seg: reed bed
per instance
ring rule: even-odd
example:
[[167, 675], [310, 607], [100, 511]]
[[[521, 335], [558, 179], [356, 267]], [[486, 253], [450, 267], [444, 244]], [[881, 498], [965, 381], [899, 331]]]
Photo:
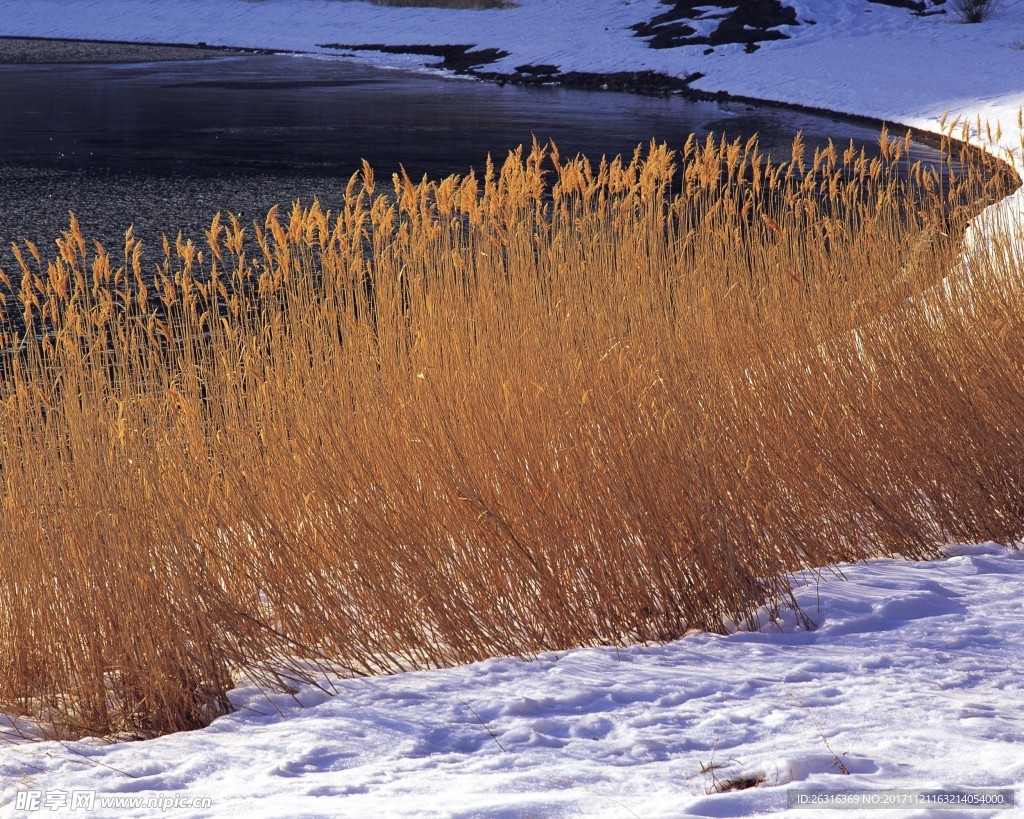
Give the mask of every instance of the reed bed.
[[881, 159], [834, 147], [807, 156], [799, 136], [787, 161], [772, 163], [750, 142], [690, 141], [677, 153], [653, 144], [630, 158], [593, 163], [538, 144], [477, 175], [379, 185], [368, 166], [351, 178], [339, 213], [298, 205], [250, 227], [216, 217], [203, 240], [170, 239], [149, 263], [130, 229], [116, 254], [89, 243], [73, 217], [52, 259], [27, 242], [15, 249], [21, 266], [9, 291], [0, 385], [0, 710], [41, 720], [56, 735], [149, 735], [200, 726], [229, 709], [227, 694], [241, 669], [274, 690], [317, 663], [361, 673], [383, 673], [572, 647], [662, 640], [752, 617], [761, 605], [787, 601], [792, 571], [881, 555], [929, 558], [946, 540], [1018, 540], [1024, 533], [1024, 349], [1024, 268], [1011, 235], [997, 228], [964, 268], [959, 247], [967, 219], [1015, 183], [1004, 171], [975, 160], [947, 179], [916, 165], [899, 178], [905, 145], [883, 133]]

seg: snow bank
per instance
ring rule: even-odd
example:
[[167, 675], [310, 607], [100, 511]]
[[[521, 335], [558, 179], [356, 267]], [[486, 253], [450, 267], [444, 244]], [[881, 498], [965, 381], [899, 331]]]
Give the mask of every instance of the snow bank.
[[[284, 695], [271, 702], [249, 686], [233, 693], [239, 710], [204, 730], [114, 746], [98, 741], [6, 745], [0, 756], [0, 816], [16, 816], [17, 793], [95, 790], [98, 797], [211, 798], [212, 808], [175, 810], [173, 816], [319, 816], [747, 816], [786, 810], [787, 792], [823, 788], [1017, 788], [1016, 799], [1024, 805], [1024, 717], [1024, 641], [1019, 639], [1024, 579], [1024, 555], [991, 544], [954, 550], [948, 559], [927, 563], [882, 559], [839, 569], [845, 577], [806, 578], [796, 597], [817, 628], [804, 630], [790, 611], [766, 620], [760, 633], [694, 634], [666, 646], [583, 650], [547, 654], [532, 662], [498, 658], [470, 666], [384, 678], [325, 681], [335, 696], [305, 686], [295, 702]], [[759, 788], [716, 794], [715, 786], [743, 777], [764, 778]], [[151, 807], [101, 811], [98, 815], [150, 817]]]

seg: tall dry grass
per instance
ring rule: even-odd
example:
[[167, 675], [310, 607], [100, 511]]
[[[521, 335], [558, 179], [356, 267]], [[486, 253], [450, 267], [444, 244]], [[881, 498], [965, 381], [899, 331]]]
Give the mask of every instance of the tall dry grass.
[[297, 206], [250, 228], [217, 217], [202, 242], [165, 240], [159, 262], [148, 262], [130, 230], [116, 255], [90, 245], [73, 218], [51, 261], [29, 243], [18, 249], [21, 285], [11, 294], [0, 385], [0, 709], [42, 719], [63, 735], [164, 732], [201, 726], [225, 709], [234, 674], [242, 667], [273, 688], [311, 659], [370, 674], [575, 646], [665, 639], [751, 615], [763, 602], [787, 597], [792, 570], [885, 553], [927, 558], [945, 540], [1021, 538], [1024, 289], [1018, 248], [997, 231], [966, 272], [957, 265], [966, 218], [1010, 186], [1006, 174], [977, 166], [946, 180], [919, 166], [898, 177], [904, 144], [883, 134], [884, 159], [837, 148], [807, 156], [798, 137], [790, 161], [770, 164], [755, 143], [689, 141], [678, 155], [656, 144], [628, 159], [593, 163], [536, 146], [479, 175], [418, 182], [397, 175], [386, 192], [368, 166], [350, 180], [340, 212]]

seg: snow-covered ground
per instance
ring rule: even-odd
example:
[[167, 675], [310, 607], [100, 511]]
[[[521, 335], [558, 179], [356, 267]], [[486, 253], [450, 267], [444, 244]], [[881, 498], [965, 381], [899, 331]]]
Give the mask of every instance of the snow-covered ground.
[[[797, 599], [818, 628], [805, 631], [789, 612], [757, 634], [692, 635], [667, 646], [573, 651], [525, 662], [501, 658], [467, 667], [378, 679], [334, 681], [335, 697], [310, 689], [271, 702], [248, 686], [234, 692], [239, 710], [203, 730], [139, 743], [0, 743], [0, 815], [84, 814], [91, 799], [95, 815], [363, 816], [370, 815], [521, 816], [732, 816], [786, 811], [789, 796], [810, 788], [1013, 788], [1024, 816], [1024, 555], [988, 545], [953, 549], [948, 558], [924, 565], [887, 559], [842, 569], [846, 580], [830, 577], [802, 586]], [[988, 120], [1021, 168], [1019, 112], [1024, 102], [1024, 0], [1001, 0], [985, 25], [961, 26], [952, 14], [917, 17], [907, 10], [856, 0], [790, 0], [800, 25], [784, 27], [789, 39], [765, 42], [752, 54], [738, 44], [654, 50], [628, 28], [666, 10], [655, 0], [520, 0], [517, 8], [495, 11], [396, 9], [339, 0], [0, 0], [0, 35], [233, 45], [336, 54], [321, 43], [462, 44], [510, 52], [486, 68], [512, 74], [518, 65], [554, 65], [562, 72], [656, 71], [680, 77], [702, 72], [694, 88], [827, 108], [937, 131], [943, 114]], [[433, 59], [359, 51], [358, 59], [418, 68]], [[757, 788], [717, 794], [718, 786], [743, 777], [764, 778]], [[953, 815], [936, 804], [881, 815]], [[100, 805], [112, 796], [143, 799], [137, 807]], [[212, 805], [182, 806], [186, 799], [211, 799]], [[1006, 208], [1021, 210], [1020, 194]]]
[[[271, 701], [243, 686], [232, 697], [240, 709], [200, 731], [114, 746], [95, 741], [9, 745], [0, 753], [0, 816], [21, 816], [34, 795], [47, 816], [46, 803], [91, 798], [100, 815], [150, 817], [159, 813], [148, 800], [211, 799], [210, 807], [174, 809], [174, 816], [597, 816], [618, 817], [749, 816], [787, 810], [787, 800], [822, 789], [913, 789], [1016, 788], [1016, 801], [1024, 807], [1024, 642], [1021, 638], [1024, 555], [992, 544], [954, 549], [947, 559], [926, 563], [882, 559], [841, 569], [845, 577], [807, 578], [796, 599], [818, 628], [801, 629], [791, 611], [758, 632], [695, 634], [665, 646], [582, 650], [548, 654], [532, 662], [496, 659], [460, 668], [337, 682], [334, 697], [306, 687], [295, 702], [284, 696]], [[715, 786], [743, 777], [764, 778], [760, 787], [718, 794]], [[107, 798], [139, 799], [138, 807], [99, 808]], [[932, 807], [881, 815], [948, 816]], [[795, 808], [794, 817], [816, 814]]]

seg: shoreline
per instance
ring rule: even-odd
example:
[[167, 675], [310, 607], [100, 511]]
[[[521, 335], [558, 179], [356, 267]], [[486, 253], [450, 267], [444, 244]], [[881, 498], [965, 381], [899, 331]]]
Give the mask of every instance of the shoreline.
[[[909, 132], [915, 142], [937, 148], [948, 138], [934, 131], [907, 125], [896, 120], [809, 105], [731, 93], [725, 90], [709, 91], [693, 88], [692, 83], [704, 76], [699, 72], [681, 78], [654, 71], [600, 73], [588, 72], [548, 73], [544, 71], [519, 71], [509, 74], [487, 70], [486, 63], [445, 65], [446, 59], [430, 68], [443, 70], [449, 77], [462, 76], [497, 85], [550, 86], [605, 92], [629, 93], [650, 96], [679, 96], [689, 100], [720, 103], [730, 102], [833, 117], [859, 125], [888, 130], [894, 135]], [[120, 64], [204, 60], [227, 56], [291, 54], [312, 57], [332, 56], [338, 59], [359, 59], [354, 52], [376, 50], [374, 46], [331, 45], [340, 52], [331, 56], [309, 51], [285, 51], [251, 47], [161, 42], [146, 43], [98, 39], [75, 39], [0, 35], [0, 65]], [[981, 146], [950, 137], [974, 154], [997, 160], [1006, 172], [1016, 177], [1018, 189], [1024, 184], [1019, 167]], [[442, 56], [441, 51], [465, 51], [464, 47], [436, 46], [437, 54], [427, 54], [414, 47], [400, 47], [392, 51], [425, 56]]]
[[73, 39], [0, 35], [0, 65], [43, 65], [136, 63], [182, 61], [210, 59], [220, 56], [279, 53], [270, 50], [224, 46], [212, 46], [205, 43], [144, 43], [90, 39]]

